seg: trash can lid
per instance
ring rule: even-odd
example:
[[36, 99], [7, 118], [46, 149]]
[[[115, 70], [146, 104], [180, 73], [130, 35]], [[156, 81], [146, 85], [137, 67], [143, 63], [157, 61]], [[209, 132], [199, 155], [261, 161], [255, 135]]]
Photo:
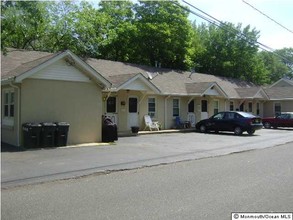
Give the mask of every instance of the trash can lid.
[[24, 122], [23, 127], [39, 127], [43, 126], [39, 123], [34, 123], [30, 122], [29, 123], [25, 123]]
[[54, 123], [58, 126], [69, 126], [70, 124], [66, 122], [56, 122]]
[[51, 126], [55, 127], [57, 125], [55, 123], [49, 122], [44, 122], [42, 123], [41, 124], [41, 125], [46, 126]]
[[29, 126], [34, 127], [40, 127], [43, 126], [39, 123], [30, 123]]

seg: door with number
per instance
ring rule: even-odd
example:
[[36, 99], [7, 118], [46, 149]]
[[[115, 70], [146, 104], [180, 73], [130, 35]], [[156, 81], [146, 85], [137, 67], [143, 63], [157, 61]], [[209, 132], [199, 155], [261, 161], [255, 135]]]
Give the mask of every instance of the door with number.
[[129, 130], [132, 126], [139, 126], [138, 121], [138, 101], [137, 97], [129, 97], [128, 104], [128, 126]]

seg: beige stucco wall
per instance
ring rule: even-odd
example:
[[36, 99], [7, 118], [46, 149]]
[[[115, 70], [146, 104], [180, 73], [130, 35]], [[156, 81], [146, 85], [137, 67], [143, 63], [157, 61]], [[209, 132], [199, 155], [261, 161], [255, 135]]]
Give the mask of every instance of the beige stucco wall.
[[[180, 105], [180, 117], [182, 121], [188, 120], [188, 102], [194, 99], [194, 111], [197, 123], [201, 118], [201, 100], [205, 98], [208, 102], [208, 117], [213, 116], [214, 112], [213, 102], [215, 99], [219, 101], [219, 111], [224, 111], [226, 108], [226, 104], [225, 99], [210, 97], [209, 96], [204, 98], [199, 97], [181, 96], [165, 96], [153, 94], [146, 94], [142, 92], [138, 91], [130, 91], [122, 90], [114, 94], [109, 94], [116, 97], [117, 106], [116, 107], [117, 111], [116, 118], [117, 116], [118, 131], [122, 132], [124, 131], [128, 131], [131, 129], [128, 125], [128, 101], [129, 97], [137, 97], [139, 105], [138, 108], [138, 123], [141, 131], [145, 128], [144, 119], [144, 115], [148, 114], [148, 98], [153, 96], [156, 100], [156, 116], [152, 119], [160, 122], [162, 129], [166, 129], [175, 128], [175, 117], [173, 117], [173, 99], [179, 99]], [[104, 113], [105, 113], [106, 102], [104, 101], [103, 105]], [[107, 98], [107, 93], [103, 93], [103, 97]], [[122, 101], [126, 105], [121, 105]]]
[[289, 100], [285, 101], [268, 101], [264, 103], [264, 117], [271, 117], [275, 116], [275, 114], [274, 107], [275, 103], [281, 103], [281, 111], [284, 112], [293, 112], [293, 100]]
[[21, 124], [28, 122], [59, 122], [64, 121], [70, 124], [68, 139], [68, 144], [73, 144], [93, 142], [97, 142], [101, 141], [101, 126], [102, 104], [102, 100], [101, 89], [93, 83], [75, 82], [52, 80], [27, 79], [22, 82], [21, 99], [22, 106], [21, 111]]
[[[17, 123], [18, 122], [18, 118], [17, 109], [19, 108], [18, 103], [18, 89], [12, 88], [11, 86], [5, 85], [7, 86], [1, 86], [1, 96], [2, 94], [1, 101], [1, 120], [1, 142], [2, 142], [17, 146], [19, 145], [17, 139], [18, 131], [20, 128]], [[4, 108], [3, 104], [4, 100], [4, 92], [2, 92], [6, 89], [11, 89], [13, 90], [15, 95], [14, 106], [14, 112], [13, 125], [5, 125], [3, 118], [4, 116]]]

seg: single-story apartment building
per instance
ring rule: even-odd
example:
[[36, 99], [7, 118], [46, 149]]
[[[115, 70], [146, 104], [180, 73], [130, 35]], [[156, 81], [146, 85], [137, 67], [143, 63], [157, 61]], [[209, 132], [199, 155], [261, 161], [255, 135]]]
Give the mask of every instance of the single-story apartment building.
[[293, 85], [292, 80], [282, 79], [269, 87], [262, 87], [256, 86], [252, 83], [234, 79], [207, 74], [153, 67], [91, 58], [84, 60], [69, 51], [60, 52], [55, 54], [37, 51], [30, 51], [14, 49], [8, 49], [7, 55], [1, 55], [1, 81], [2, 103], [2, 141], [11, 144], [19, 146], [23, 144], [22, 129], [22, 124], [27, 122], [64, 121], [70, 123], [70, 130], [68, 138], [68, 144], [95, 142], [101, 142], [101, 133], [102, 115], [109, 116], [117, 124], [119, 132], [129, 132], [132, 126], [138, 126], [142, 131], [145, 127], [143, 115], [150, 115], [152, 119], [160, 122], [162, 129], [175, 128], [175, 118], [179, 116], [182, 121], [189, 121], [192, 127], [200, 120], [211, 116], [217, 112], [225, 110], [240, 110], [263, 116], [271, 116], [281, 111], [293, 111]]

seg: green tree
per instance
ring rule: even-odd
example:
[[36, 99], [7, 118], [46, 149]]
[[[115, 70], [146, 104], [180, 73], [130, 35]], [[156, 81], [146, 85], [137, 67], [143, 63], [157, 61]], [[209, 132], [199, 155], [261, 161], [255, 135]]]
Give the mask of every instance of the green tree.
[[42, 40], [45, 35], [45, 31], [48, 27], [48, 15], [46, 11], [47, 2], [36, 1], [1, 1], [1, 49], [4, 49], [6, 47], [11, 47], [23, 49], [29, 49], [38, 50], [43, 48]]
[[287, 78], [293, 79], [293, 48], [282, 48], [284, 49], [276, 50], [275, 52], [283, 57], [282, 59], [281, 57], [281, 60], [288, 68], [289, 69], [287, 74], [284, 75], [284, 77], [289, 77]]
[[100, 44], [99, 50], [101, 58], [113, 60], [118, 61], [131, 61], [135, 55], [135, 46], [134, 48], [135, 35], [137, 31], [134, 22], [133, 2], [129, 1], [102, 1], [99, 5], [100, 7], [98, 11], [101, 14], [99, 15], [104, 17], [106, 21], [101, 29], [102, 37]]
[[274, 54], [270, 52], [264, 51], [260, 52], [259, 51], [259, 55], [262, 60], [263, 61], [268, 72], [268, 83], [272, 83], [275, 82], [281, 78], [285, 76], [289, 73], [289, 67], [286, 66], [285, 63], [283, 63], [279, 56], [277, 56]]
[[195, 28], [203, 44], [204, 49], [194, 57], [194, 62], [200, 64], [199, 71], [221, 76], [237, 78], [244, 80], [251, 81], [258, 84], [261, 84], [267, 81], [267, 71], [262, 60], [258, 56], [258, 46], [255, 44], [258, 38], [259, 32], [254, 29], [250, 30], [250, 25], [242, 29], [242, 24], [235, 25], [231, 23], [226, 23], [220, 26], [210, 25], [201, 25]]
[[161, 67], [165, 67], [181, 69], [187, 69], [190, 59], [191, 36], [192, 32], [191, 24], [188, 18], [188, 12], [174, 4], [172, 1], [140, 1], [140, 3], [135, 6], [136, 15], [137, 35], [137, 62], [143, 63], [149, 65], [155, 65], [156, 62], [161, 63]]
[[77, 39], [77, 35], [75, 31], [76, 14], [78, 10], [78, 6], [70, 1], [62, 1], [54, 2], [56, 1], [50, 3], [47, 8], [49, 15], [49, 26], [46, 32], [46, 37], [44, 40], [45, 45], [45, 49], [53, 52], [62, 51], [68, 49], [74, 52], [78, 52], [77, 46], [78, 44]]

